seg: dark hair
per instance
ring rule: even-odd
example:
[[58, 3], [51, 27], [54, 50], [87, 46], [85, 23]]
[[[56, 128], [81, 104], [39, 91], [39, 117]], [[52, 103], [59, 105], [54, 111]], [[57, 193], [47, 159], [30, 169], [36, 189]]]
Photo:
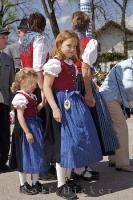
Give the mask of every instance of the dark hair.
[[17, 28], [17, 29], [22, 31], [26, 33], [28, 28], [27, 23], [28, 19], [27, 18], [23, 18], [20, 23], [18, 27]]
[[65, 55], [62, 53], [60, 49], [63, 42], [68, 39], [72, 38], [76, 38], [77, 40], [76, 55], [72, 57], [74, 58], [71, 59], [76, 60], [78, 57], [79, 59], [80, 53], [79, 39], [77, 35], [74, 31], [65, 30], [65, 31], [59, 33], [56, 38], [54, 45], [53, 51], [52, 53], [52, 57], [56, 56], [60, 59], [65, 59]]
[[79, 31], [80, 32], [84, 32], [88, 30], [90, 20], [89, 15], [82, 11], [77, 11], [73, 13], [72, 16], [72, 24], [73, 30]]
[[45, 28], [46, 24], [46, 20], [44, 16], [40, 13], [39, 12], [35, 12], [33, 13], [29, 16], [28, 23], [28, 30], [30, 31], [39, 32], [43, 32]]

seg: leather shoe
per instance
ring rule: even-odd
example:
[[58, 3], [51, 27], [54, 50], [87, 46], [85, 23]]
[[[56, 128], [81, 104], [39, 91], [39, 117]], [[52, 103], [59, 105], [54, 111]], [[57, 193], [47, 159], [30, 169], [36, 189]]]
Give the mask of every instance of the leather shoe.
[[[73, 178], [74, 180], [81, 179], [85, 180], [86, 181], [95, 181], [99, 180], [99, 173], [94, 171], [88, 171], [87, 169], [80, 175], [79, 175], [75, 173], [73, 174]], [[87, 177], [86, 175], [87, 172]]]
[[109, 161], [108, 166], [111, 167], [115, 167], [115, 163], [111, 161]]
[[133, 172], [133, 166], [128, 165], [126, 166], [116, 167], [117, 172], [118, 171], [129, 172]]

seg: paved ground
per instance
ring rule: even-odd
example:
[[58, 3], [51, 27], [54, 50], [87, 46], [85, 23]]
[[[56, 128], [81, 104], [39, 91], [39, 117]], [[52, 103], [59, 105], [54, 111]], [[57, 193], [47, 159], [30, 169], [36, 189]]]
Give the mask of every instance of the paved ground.
[[[95, 167], [96, 170], [100, 171], [101, 177], [99, 181], [95, 182], [87, 183], [89, 182], [82, 182], [80, 183], [83, 187], [85, 191], [80, 194], [78, 194], [79, 199], [82, 200], [133, 200], [133, 173], [122, 172], [118, 172], [113, 168], [109, 168], [108, 165], [107, 158], [105, 157], [103, 162], [101, 162], [96, 166]], [[19, 185], [19, 181], [17, 172], [9, 172], [11, 173], [0, 174], [0, 200], [53, 200], [58, 200], [62, 199], [58, 197], [53, 193], [46, 195], [40, 195], [30, 196], [19, 194], [18, 189]], [[133, 155], [133, 116], [132, 118], [128, 120], [129, 130], [130, 134], [129, 135], [130, 141], [129, 139], [130, 145], [130, 153], [131, 161], [133, 164], [133, 159], [132, 161]], [[50, 187], [55, 188], [56, 184], [55, 182], [49, 182], [51, 183], [46, 182]]]

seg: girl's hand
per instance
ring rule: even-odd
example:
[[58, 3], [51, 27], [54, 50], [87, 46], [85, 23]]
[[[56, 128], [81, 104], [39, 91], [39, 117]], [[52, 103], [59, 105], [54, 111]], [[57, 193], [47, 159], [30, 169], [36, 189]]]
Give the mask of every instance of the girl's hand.
[[44, 103], [42, 102], [38, 104], [37, 109], [39, 111], [44, 107]]
[[94, 99], [93, 95], [91, 95], [88, 93], [86, 93], [84, 99], [86, 103], [89, 107], [94, 107], [95, 105], [95, 97]]
[[62, 116], [61, 112], [59, 108], [55, 108], [54, 110], [53, 108], [53, 116], [56, 121], [61, 123]]
[[10, 123], [13, 124], [14, 124], [15, 120], [15, 114], [14, 110], [11, 110], [9, 114], [10, 114]]
[[26, 132], [26, 138], [29, 144], [30, 142], [30, 144], [34, 143], [34, 139], [32, 133], [28, 132], [27, 134]]

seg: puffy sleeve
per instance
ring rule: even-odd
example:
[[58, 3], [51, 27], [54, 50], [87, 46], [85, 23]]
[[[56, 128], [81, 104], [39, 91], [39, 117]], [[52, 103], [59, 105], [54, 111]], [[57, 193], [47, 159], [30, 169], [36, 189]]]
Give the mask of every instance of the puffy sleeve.
[[24, 95], [17, 93], [19, 94], [16, 94], [12, 101], [12, 106], [13, 104], [14, 108], [26, 108], [28, 103], [28, 101]]
[[85, 47], [84, 51], [82, 55], [82, 58], [83, 62], [89, 64], [90, 66], [96, 62], [97, 56], [97, 50], [98, 44], [97, 40], [93, 39], [91, 39], [86, 46], [86, 49]]
[[34, 41], [33, 44], [33, 67], [34, 71], [38, 72], [43, 70], [42, 68], [46, 61], [48, 56], [48, 49], [46, 41], [46, 38], [42, 35], [38, 36], [37, 36]]
[[52, 75], [56, 77], [58, 77], [58, 75], [61, 71], [61, 63], [58, 59], [52, 58], [54, 59], [49, 59], [47, 63], [43, 66], [44, 74], [46, 73]]

